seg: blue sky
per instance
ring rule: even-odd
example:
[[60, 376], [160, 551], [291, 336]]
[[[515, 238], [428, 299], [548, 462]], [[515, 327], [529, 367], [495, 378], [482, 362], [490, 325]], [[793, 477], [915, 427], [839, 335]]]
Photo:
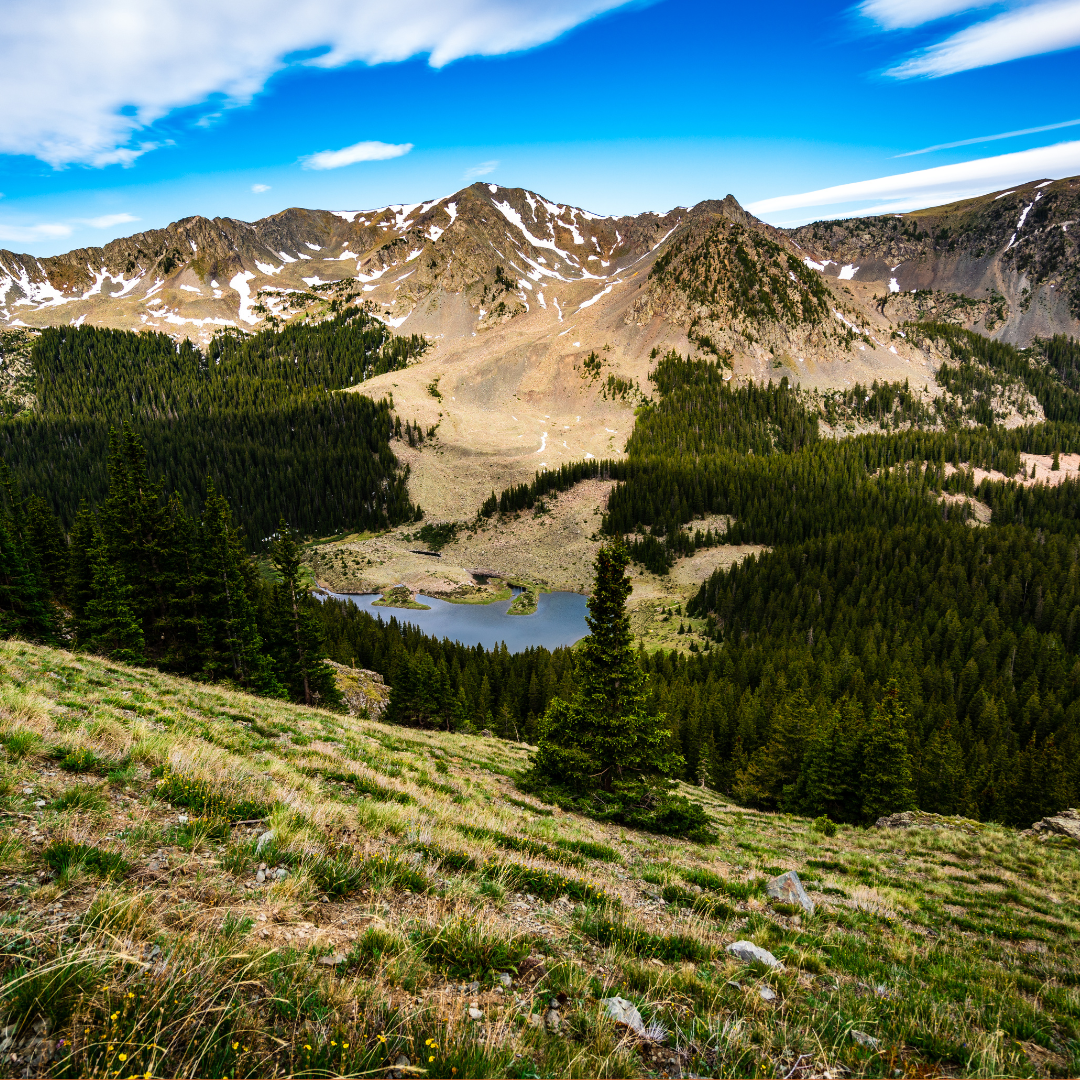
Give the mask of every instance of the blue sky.
[[724, 4], [687, 0], [621, 3], [616, 0], [292, 0], [250, 0], [242, 6], [202, 0], [101, 0], [89, 14], [81, 0], [8, 0], [0, 44], [0, 99], [19, 103], [0, 118], [0, 246], [41, 255], [94, 244], [196, 213], [254, 219], [290, 206], [356, 209], [443, 195], [481, 177], [609, 214], [665, 209], [731, 193], [773, 223], [788, 224], [862, 210], [908, 209], [1029, 179], [1080, 172], [1080, 0], [1036, 0], [965, 4], [958, 0], [867, 0], [863, 3]]

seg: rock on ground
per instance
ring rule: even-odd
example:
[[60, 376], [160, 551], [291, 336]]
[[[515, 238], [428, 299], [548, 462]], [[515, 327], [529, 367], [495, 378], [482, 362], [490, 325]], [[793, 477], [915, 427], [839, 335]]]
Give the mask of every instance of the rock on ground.
[[949, 817], [918, 810], [894, 813], [878, 819], [875, 823], [876, 828], [937, 828], [957, 830], [973, 833], [984, 827], [980, 822], [961, 817]]
[[741, 940], [728, 945], [726, 950], [740, 960], [747, 963], [758, 962], [765, 964], [769, 967], [778, 969], [783, 967], [780, 961], [769, 951], [749, 941]]
[[786, 903], [801, 906], [811, 917], [815, 910], [814, 904], [807, 894], [797, 874], [793, 870], [769, 880], [766, 886], [767, 894], [773, 899]]
[[381, 675], [373, 671], [346, 666], [327, 660], [326, 662], [333, 670], [337, 686], [351, 714], [358, 715], [365, 711], [372, 720], [380, 720], [386, 709], [391, 691], [385, 684]]
[[1023, 837], [1056, 835], [1068, 837], [1075, 840], [1080, 841], [1080, 811], [1070, 807], [1056, 815], [1047, 817], [1033, 824], [1031, 828], [1022, 832]]
[[617, 1022], [628, 1027], [637, 1034], [642, 1035], [646, 1029], [638, 1008], [631, 1002], [619, 996], [604, 999], [600, 1002], [606, 1009], [608, 1016]]

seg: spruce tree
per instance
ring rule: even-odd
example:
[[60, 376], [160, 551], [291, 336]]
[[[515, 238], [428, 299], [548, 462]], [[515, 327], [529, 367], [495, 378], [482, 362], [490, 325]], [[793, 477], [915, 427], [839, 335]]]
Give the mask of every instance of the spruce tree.
[[[576, 673], [577, 691], [571, 704], [555, 699], [543, 718], [536, 768], [557, 784], [573, 776], [575, 785], [611, 792], [621, 780], [671, 775], [683, 765], [682, 757], [670, 749], [670, 735], [663, 715], [649, 715], [645, 698], [645, 676], [636, 659], [625, 603], [632, 587], [624, 572], [629, 560], [624, 546], [614, 545], [600, 548], [595, 561], [596, 578], [586, 621], [592, 634], [583, 641]], [[588, 778], [581, 773], [585, 758]]]
[[281, 696], [284, 692], [266, 654], [256, 618], [250, 562], [243, 550], [227, 503], [208, 479], [208, 493], [199, 524], [196, 559], [204, 627], [203, 674], [212, 680], [225, 676], [268, 696]]
[[301, 549], [283, 519], [279, 524], [277, 537], [271, 546], [271, 557], [277, 576], [273, 599], [275, 656], [280, 676], [292, 697], [308, 705], [340, 706], [341, 698], [332, 669], [326, 664], [321, 632], [318, 622], [308, 607], [309, 599], [306, 590], [301, 583]]
[[48, 597], [48, 586], [38, 553], [34, 548], [23, 512], [23, 505], [5, 465], [0, 464], [0, 635], [16, 634], [32, 639], [52, 638], [54, 631], [54, 616]]
[[868, 822], [889, 814], [910, 809], [914, 806], [914, 790], [905, 713], [896, 680], [890, 680], [881, 701], [874, 710], [866, 726], [862, 749], [862, 819]]
[[684, 767], [683, 757], [671, 748], [672, 739], [664, 714], [653, 714], [648, 708], [644, 674], [636, 657], [625, 604], [632, 587], [625, 573], [629, 555], [621, 542], [601, 548], [596, 555], [594, 589], [588, 603], [590, 636], [583, 641], [575, 670], [576, 691], [571, 701], [555, 696], [540, 721], [539, 744], [530, 772], [520, 781], [523, 787], [555, 801], [566, 802], [600, 817], [660, 832], [705, 837], [708, 821], [701, 807], [671, 793], [670, 777]]
[[94, 536], [89, 555], [92, 594], [78, 623], [77, 640], [79, 648], [100, 654], [114, 660], [134, 664], [145, 663], [145, 643], [142, 627], [133, 607], [132, 591], [114, 564], [112, 553], [103, 534], [99, 530]]

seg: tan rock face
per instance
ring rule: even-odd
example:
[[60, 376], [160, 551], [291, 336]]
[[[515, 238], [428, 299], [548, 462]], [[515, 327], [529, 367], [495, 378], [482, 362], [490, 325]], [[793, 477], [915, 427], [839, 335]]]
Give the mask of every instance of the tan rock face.
[[338, 688], [351, 714], [358, 715], [365, 711], [372, 720], [379, 720], [385, 712], [390, 697], [390, 688], [386, 686], [381, 675], [373, 671], [345, 666], [329, 660], [327, 662], [334, 672]]
[[1056, 815], [1040, 820], [1022, 834], [1026, 836], [1061, 836], [1080, 841], [1080, 811], [1070, 807]]

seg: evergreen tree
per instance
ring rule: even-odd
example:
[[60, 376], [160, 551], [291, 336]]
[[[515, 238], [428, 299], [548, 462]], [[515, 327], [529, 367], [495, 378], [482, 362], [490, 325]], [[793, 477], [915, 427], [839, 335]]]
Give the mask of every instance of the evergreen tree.
[[581, 767], [588, 759], [586, 787], [611, 792], [620, 780], [669, 775], [682, 765], [681, 756], [671, 750], [664, 716], [649, 715], [644, 688], [645, 676], [636, 660], [625, 602], [632, 588], [625, 571], [629, 556], [621, 545], [603, 546], [596, 556], [594, 589], [588, 603], [590, 636], [583, 641], [576, 670], [577, 691], [571, 704], [556, 698], [542, 719], [536, 770], [556, 784], [572, 776], [582, 784]]
[[914, 793], [905, 714], [896, 680], [890, 680], [881, 701], [874, 710], [866, 726], [862, 747], [862, 819], [868, 822], [889, 814], [910, 809], [914, 806]]
[[309, 609], [307, 591], [300, 582], [301, 551], [290, 529], [283, 520], [279, 523], [277, 536], [271, 547], [271, 557], [277, 576], [273, 597], [273, 651], [280, 677], [291, 697], [308, 705], [319, 704], [329, 708], [339, 707], [342, 701], [332, 669], [326, 664], [320, 625]]
[[142, 628], [133, 608], [132, 591], [116, 567], [112, 553], [102, 532], [96, 530], [89, 554], [91, 573], [91, 596], [78, 623], [77, 643], [80, 648], [123, 662], [134, 664], [145, 663], [145, 642]]
[[243, 550], [238, 534], [233, 526], [231, 512], [225, 500], [208, 480], [208, 493], [200, 521], [196, 555], [198, 580], [203, 612], [203, 674], [212, 680], [225, 676], [268, 696], [282, 696], [284, 692], [263, 649], [263, 641], [257, 625], [255, 606], [252, 597], [254, 593], [253, 569]]
[[54, 632], [54, 617], [48, 598], [48, 584], [37, 553], [33, 546], [20, 499], [5, 465], [0, 464], [0, 634], [6, 636], [16, 634], [32, 639], [50, 639]]
[[587, 620], [591, 633], [583, 642], [576, 668], [576, 692], [571, 702], [555, 697], [549, 704], [540, 722], [539, 745], [530, 771], [522, 781], [523, 786], [558, 800], [593, 796], [577, 805], [608, 819], [656, 831], [702, 836], [708, 821], [701, 807], [671, 793], [669, 777], [684, 765], [682, 758], [671, 746], [671, 734], [662, 715], [649, 713], [644, 676], [635, 656], [625, 602], [632, 589], [625, 572], [629, 554], [621, 544], [601, 547], [595, 561], [596, 574]]
[[784, 696], [773, 719], [771, 739], [754, 756], [748, 766], [736, 779], [735, 792], [740, 800], [771, 808], [778, 806], [787, 789], [798, 777], [806, 743], [813, 725], [812, 711], [802, 688]]

